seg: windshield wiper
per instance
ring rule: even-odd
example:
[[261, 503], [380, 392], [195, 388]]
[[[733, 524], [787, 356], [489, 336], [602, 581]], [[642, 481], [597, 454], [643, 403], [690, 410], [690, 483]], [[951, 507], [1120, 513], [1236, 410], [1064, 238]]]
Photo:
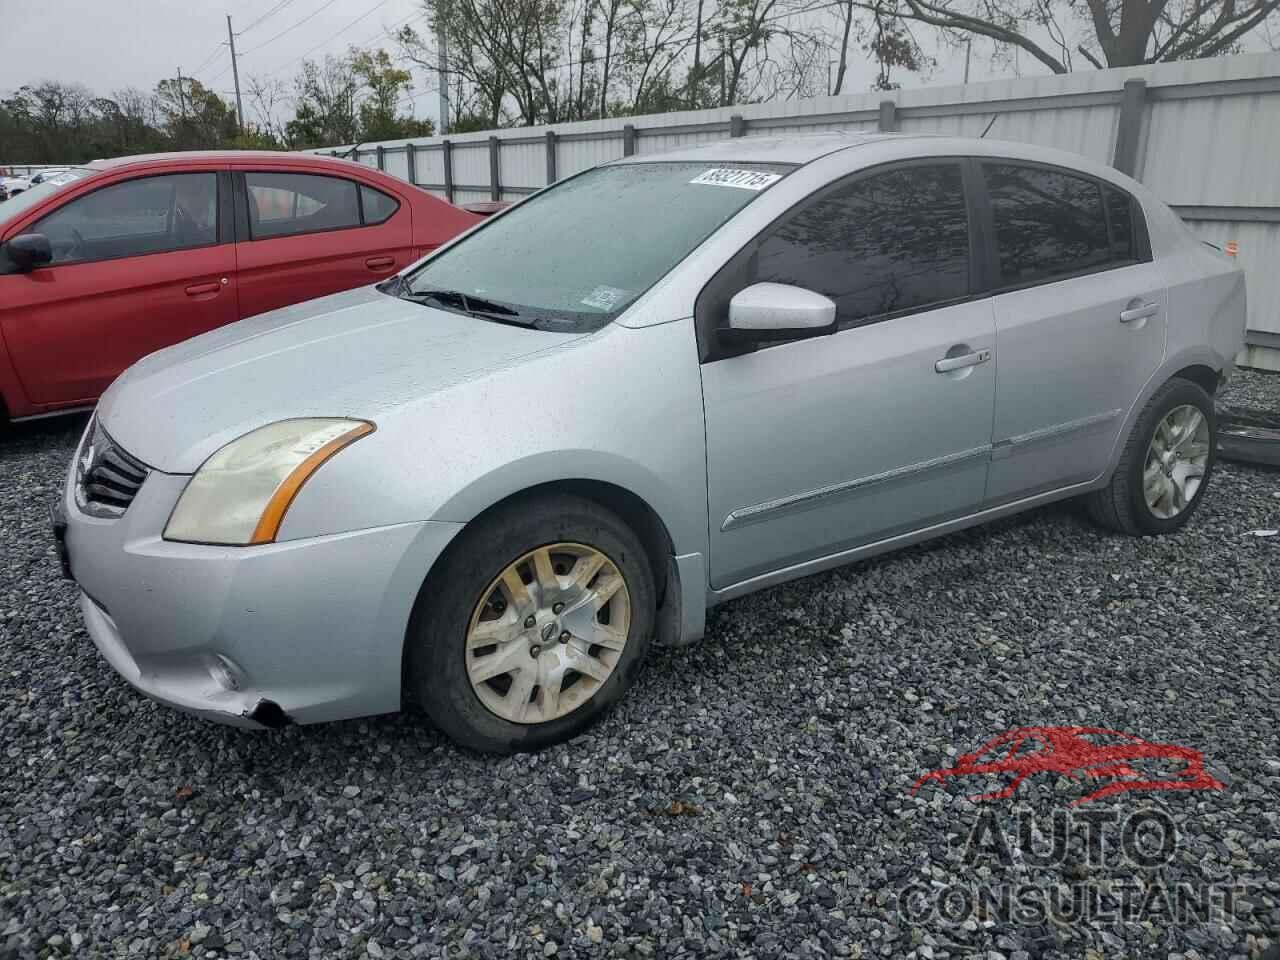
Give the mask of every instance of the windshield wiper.
[[533, 326], [537, 319], [524, 317], [517, 310], [497, 302], [450, 290], [433, 290], [415, 291], [405, 289], [397, 294], [405, 299], [417, 302], [433, 301], [471, 316], [483, 319], [522, 326]]

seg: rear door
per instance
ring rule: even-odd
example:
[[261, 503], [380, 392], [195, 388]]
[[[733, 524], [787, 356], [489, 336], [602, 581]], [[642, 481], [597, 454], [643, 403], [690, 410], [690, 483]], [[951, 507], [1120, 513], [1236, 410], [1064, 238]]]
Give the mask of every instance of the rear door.
[[374, 282], [389, 276], [412, 262], [412, 216], [409, 204], [388, 190], [377, 188], [350, 178], [307, 171], [261, 169], [237, 173], [241, 230], [238, 246], [241, 316], [248, 316]]
[[987, 196], [999, 292], [995, 299], [998, 381], [987, 501], [990, 506], [1096, 478], [1104, 471], [1126, 413], [1164, 358], [1167, 295], [1164, 280], [1151, 258], [1139, 203], [1122, 190], [1085, 175], [1055, 167], [1002, 160], [983, 160], [980, 165]]
[[38, 405], [72, 405], [93, 402], [119, 373], [144, 355], [237, 319], [234, 246], [231, 240], [230, 205], [220, 203], [220, 196], [230, 197], [229, 177], [208, 168], [199, 171], [145, 175], [117, 181], [76, 197], [18, 232], [46, 234], [54, 250], [53, 262], [29, 272], [1, 277], [0, 330], [29, 402]]

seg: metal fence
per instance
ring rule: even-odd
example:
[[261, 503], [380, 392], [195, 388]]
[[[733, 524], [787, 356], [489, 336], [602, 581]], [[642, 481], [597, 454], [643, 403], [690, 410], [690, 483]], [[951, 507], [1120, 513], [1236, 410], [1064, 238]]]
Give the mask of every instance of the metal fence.
[[1280, 52], [952, 86], [894, 91], [890, 99], [881, 94], [851, 95], [466, 134], [323, 149], [314, 152], [354, 157], [456, 202], [519, 198], [569, 174], [618, 157], [656, 153], [680, 146], [740, 136], [791, 135], [831, 130], [978, 135], [991, 124], [989, 137], [1067, 149], [1112, 165], [1146, 183], [1177, 210], [1202, 237], [1216, 243], [1237, 240], [1250, 287], [1246, 363], [1280, 370], [1280, 101]]

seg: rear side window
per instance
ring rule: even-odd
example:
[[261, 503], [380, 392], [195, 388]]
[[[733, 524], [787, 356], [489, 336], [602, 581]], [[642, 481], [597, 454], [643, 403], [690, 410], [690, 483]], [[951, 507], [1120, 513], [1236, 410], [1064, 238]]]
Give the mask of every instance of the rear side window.
[[855, 179], [810, 202], [762, 240], [758, 248], [755, 280], [792, 284], [824, 294], [836, 302], [839, 322], [865, 322], [878, 317], [962, 298], [969, 294], [969, 229], [961, 169], [957, 163], [914, 165]]
[[309, 174], [249, 172], [245, 174], [249, 205], [250, 231], [253, 239], [280, 237], [360, 226], [361, 222], [357, 183], [341, 178]]
[[983, 164], [983, 171], [993, 214], [1001, 282], [1005, 286], [1033, 283], [1084, 272], [1103, 266], [1113, 259], [1101, 187], [1096, 181], [1045, 168], [998, 164]]
[[363, 222], [367, 225], [379, 224], [390, 218], [399, 207], [399, 202], [390, 196], [366, 185], [360, 185], [363, 214]]
[[188, 173], [145, 177], [108, 186], [71, 201], [37, 222], [30, 231], [47, 235], [53, 250], [53, 263], [86, 262], [169, 252], [217, 243], [217, 182], [215, 173]]

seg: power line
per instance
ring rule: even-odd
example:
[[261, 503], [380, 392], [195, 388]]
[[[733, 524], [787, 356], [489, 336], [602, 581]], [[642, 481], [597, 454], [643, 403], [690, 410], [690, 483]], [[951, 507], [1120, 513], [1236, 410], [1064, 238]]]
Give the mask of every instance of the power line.
[[275, 5], [240, 31], [239, 30], [238, 35], [242, 35], [255, 27], [294, 1], [295, 0], [281, 0]]
[[263, 43], [243, 52], [247, 55], [263, 49], [282, 37], [308, 22], [320, 13], [338, 1], [336, 0], [328, 0], [310, 14], [279, 33]]
[[[335, 39], [352, 28], [361, 21], [387, 4], [391, 0], [381, 0], [376, 5], [363, 13], [338, 31], [319, 43], [310, 48], [305, 52], [286, 61], [272, 70], [267, 71], [267, 76], [276, 73], [295, 62], [301, 60], [330, 43]], [[426, 15], [421, 13], [415, 13], [406, 18], [402, 23], [419, 16]]]
[[216, 58], [222, 52], [222, 48], [226, 44], [219, 42], [215, 47], [211, 54], [198, 66], [191, 71], [192, 76], [197, 74]]

